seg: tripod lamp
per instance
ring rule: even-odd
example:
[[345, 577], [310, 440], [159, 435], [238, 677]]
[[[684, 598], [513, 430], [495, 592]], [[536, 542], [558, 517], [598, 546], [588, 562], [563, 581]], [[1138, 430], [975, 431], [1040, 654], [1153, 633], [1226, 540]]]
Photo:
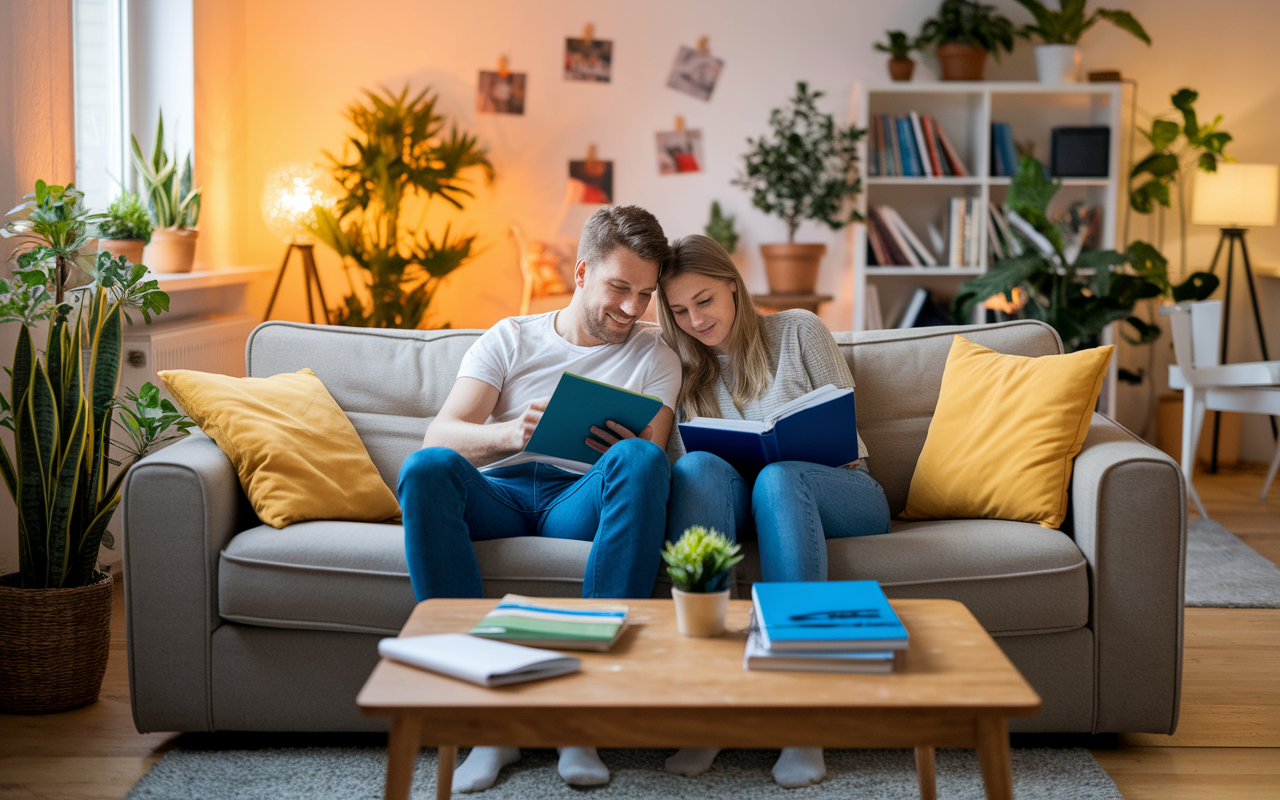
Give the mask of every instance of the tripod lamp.
[[296, 249], [301, 257], [309, 320], [312, 324], [316, 322], [312, 300], [312, 287], [318, 297], [323, 322], [327, 322], [327, 305], [314, 260], [314, 247], [315, 237], [309, 230], [316, 222], [316, 207], [332, 209], [338, 199], [338, 186], [325, 170], [310, 163], [294, 162], [278, 166], [266, 175], [260, 208], [265, 223], [270, 232], [285, 243], [287, 247], [264, 317], [264, 322], [269, 319], [292, 254]]
[[[1280, 166], [1267, 164], [1220, 163], [1214, 173], [1199, 172], [1197, 176], [1192, 207], [1193, 224], [1220, 226], [1221, 234], [1210, 269], [1214, 274], [1225, 243], [1227, 251], [1220, 363], [1227, 363], [1235, 250], [1238, 243], [1263, 361], [1269, 360], [1268, 352], [1254, 279], [1245, 239], [1246, 228], [1275, 226], [1277, 217], [1277, 202], [1280, 195]], [[1215, 412], [1213, 443], [1210, 471], [1216, 472], [1221, 413]], [[1270, 419], [1273, 437], [1277, 434], [1276, 421], [1274, 417]]]

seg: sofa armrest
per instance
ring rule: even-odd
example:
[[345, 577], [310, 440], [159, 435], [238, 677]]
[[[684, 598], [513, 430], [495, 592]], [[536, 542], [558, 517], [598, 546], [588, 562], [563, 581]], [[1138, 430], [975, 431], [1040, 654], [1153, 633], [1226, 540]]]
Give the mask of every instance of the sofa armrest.
[[1071, 533], [1090, 566], [1091, 624], [1095, 639], [1095, 732], [1132, 732], [1173, 733], [1177, 723], [1180, 694], [1187, 515], [1186, 491], [1177, 462], [1107, 418], [1095, 413], [1084, 445], [1075, 462], [1071, 493]]
[[123, 488], [122, 563], [124, 583], [130, 688], [135, 724], [140, 732], [213, 730], [210, 700], [210, 635], [219, 625], [216, 572], [220, 550], [236, 533], [253, 523], [233, 465], [212, 439], [197, 433], [142, 460], [128, 473]]

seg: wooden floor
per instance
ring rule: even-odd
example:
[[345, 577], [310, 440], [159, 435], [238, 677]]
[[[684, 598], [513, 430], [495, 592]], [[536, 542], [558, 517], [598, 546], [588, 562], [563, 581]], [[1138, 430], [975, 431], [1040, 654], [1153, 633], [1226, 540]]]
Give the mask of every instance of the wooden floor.
[[[1184, 671], [1180, 725], [1174, 736], [1127, 735], [1117, 747], [1092, 751], [1128, 800], [1280, 799], [1280, 610], [1188, 609], [1186, 614]], [[100, 701], [90, 707], [57, 715], [30, 717], [0, 715], [0, 798], [56, 798], [70, 800], [121, 798], [176, 737], [171, 734], [137, 734], [132, 725], [125, 662], [123, 604], [117, 588], [110, 659]], [[1257, 499], [1264, 470], [1248, 468], [1197, 477], [1197, 486], [1210, 514], [1264, 555], [1280, 565], [1280, 485], [1266, 504]]]

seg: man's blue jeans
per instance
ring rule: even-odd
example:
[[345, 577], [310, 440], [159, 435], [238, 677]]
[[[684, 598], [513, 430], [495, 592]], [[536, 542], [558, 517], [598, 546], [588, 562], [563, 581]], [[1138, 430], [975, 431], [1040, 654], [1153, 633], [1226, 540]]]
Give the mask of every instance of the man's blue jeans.
[[405, 531], [406, 555], [414, 592], [418, 600], [437, 597], [482, 597], [480, 569], [471, 542], [520, 536], [544, 536], [593, 542], [583, 586], [583, 597], [620, 598], [650, 598], [661, 558], [670, 475], [666, 452], [648, 440], [625, 439], [613, 445], [585, 475], [576, 475], [545, 464], [527, 463], [482, 473], [454, 450], [438, 447], [419, 449], [407, 459], [400, 473], [398, 491]]
[[764, 582], [827, 580], [827, 539], [888, 533], [889, 511], [883, 488], [869, 474], [861, 470], [836, 468], [805, 462], [787, 461], [766, 465], [751, 485], [725, 460], [702, 450], [684, 454], [673, 467], [667, 538], [675, 541], [691, 524], [713, 528], [737, 542], [757, 537]]

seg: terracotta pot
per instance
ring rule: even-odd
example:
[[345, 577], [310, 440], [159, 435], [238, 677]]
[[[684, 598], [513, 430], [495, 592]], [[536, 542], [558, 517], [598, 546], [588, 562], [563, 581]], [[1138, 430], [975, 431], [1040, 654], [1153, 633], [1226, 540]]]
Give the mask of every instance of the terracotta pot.
[[770, 292], [774, 294], [813, 294], [816, 288], [819, 265], [827, 247], [822, 244], [772, 244], [759, 246], [764, 259]]
[[51, 589], [23, 589], [9, 585], [15, 574], [0, 580], [0, 677], [0, 711], [7, 713], [51, 713], [80, 707], [95, 702], [98, 698], [109, 652], [112, 591], [112, 577], [106, 574], [96, 583], [86, 587]]
[[98, 239], [98, 251], [109, 253], [114, 256], [123, 256], [132, 264], [139, 264], [144, 263], [143, 258], [144, 249], [147, 243], [143, 240], [133, 239]]
[[942, 80], [982, 80], [987, 54], [986, 49], [973, 45], [954, 43], [938, 45], [936, 50], [941, 69]]
[[889, 60], [888, 65], [889, 72], [892, 80], [898, 82], [906, 82], [911, 80], [913, 73], [915, 63], [912, 59], [904, 58], [894, 58]]
[[154, 230], [150, 242], [146, 247], [143, 254], [143, 262], [153, 273], [181, 273], [190, 272], [193, 267], [198, 230], [193, 228], [166, 228]]
[[707, 638], [721, 635], [725, 630], [724, 625], [729, 595], [729, 589], [714, 593], [686, 592], [673, 588], [672, 593], [676, 608], [677, 626], [681, 634], [693, 637]]
[[1034, 48], [1035, 58], [1039, 82], [1049, 84], [1076, 83], [1081, 59], [1081, 49], [1075, 45], [1057, 44], [1055, 45], [1039, 45]]

